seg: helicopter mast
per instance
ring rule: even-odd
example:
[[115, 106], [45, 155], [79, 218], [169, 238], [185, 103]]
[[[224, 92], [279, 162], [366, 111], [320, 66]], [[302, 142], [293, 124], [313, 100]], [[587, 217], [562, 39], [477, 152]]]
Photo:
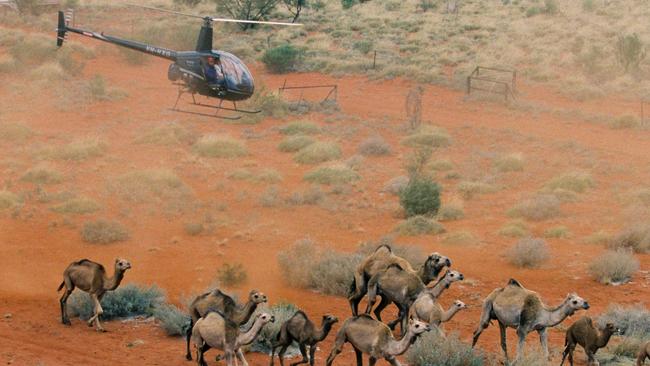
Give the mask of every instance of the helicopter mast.
[[212, 24], [212, 19], [209, 17], [204, 17], [204, 23], [202, 26], [197, 40], [196, 49], [197, 52], [211, 52], [212, 50], [213, 31]]

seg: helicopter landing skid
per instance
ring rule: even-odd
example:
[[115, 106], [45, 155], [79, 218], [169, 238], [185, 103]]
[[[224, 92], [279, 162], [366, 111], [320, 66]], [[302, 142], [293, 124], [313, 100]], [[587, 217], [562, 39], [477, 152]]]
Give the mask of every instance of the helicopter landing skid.
[[[221, 98], [218, 105], [214, 105], [197, 102], [195, 97], [195, 93], [185, 90], [181, 87], [179, 87], [179, 91], [176, 102], [171, 110], [183, 113], [198, 115], [229, 120], [236, 120], [241, 119], [241, 116], [229, 116], [219, 115], [220, 110], [237, 112], [242, 113], [253, 114], [260, 113], [262, 110], [246, 110], [237, 108], [237, 104], [233, 100], [233, 108], [222, 107], [223, 101]], [[192, 104], [196, 106], [216, 109], [215, 114], [211, 114], [199, 112], [182, 110], [177, 107], [181, 97], [184, 93], [190, 93], [192, 97]]]

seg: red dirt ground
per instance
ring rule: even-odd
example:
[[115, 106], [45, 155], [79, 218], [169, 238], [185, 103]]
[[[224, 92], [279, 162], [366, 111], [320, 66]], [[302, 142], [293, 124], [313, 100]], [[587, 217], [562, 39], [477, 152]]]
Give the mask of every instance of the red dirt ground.
[[[63, 183], [45, 188], [49, 192], [71, 190], [93, 197], [104, 206], [100, 213], [65, 219], [34, 199], [28, 200], [17, 219], [0, 212], [0, 312], [12, 315], [0, 321], [0, 361], [15, 365], [187, 365], [181, 339], [167, 337], [153, 322], [106, 321], [107, 334], [98, 334], [74, 318], [72, 328], [60, 325], [57, 287], [67, 263], [85, 257], [108, 264], [117, 256], [128, 258], [133, 265], [123, 283], [158, 284], [173, 302], [208, 287], [223, 262], [242, 262], [248, 273], [248, 284], [234, 290], [241, 298], [252, 287], [266, 292], [272, 304], [284, 300], [297, 304], [314, 317], [330, 312], [343, 319], [349, 315], [347, 300], [286, 286], [277, 267], [276, 254], [298, 239], [309, 236], [325, 247], [352, 253], [360, 242], [376, 239], [391, 232], [400, 219], [396, 217], [397, 198], [380, 192], [386, 181], [403, 173], [408, 150], [399, 143], [404, 134], [403, 101], [412, 83], [404, 80], [372, 81], [358, 75], [339, 79], [317, 74], [265, 75], [258, 67], [253, 74], [271, 90], [280, 86], [286, 77], [290, 85], [336, 83], [339, 87], [338, 101], [344, 116], [332, 122], [327, 115], [314, 114], [289, 118], [314, 120], [328, 130], [329, 137], [342, 145], [345, 159], [353, 155], [362, 139], [380, 133], [393, 147], [392, 156], [366, 158], [359, 172], [364, 178], [343, 198], [334, 197], [332, 206], [264, 207], [257, 202], [266, 185], [228, 180], [225, 174], [241, 166], [272, 167], [283, 174], [281, 189], [285, 194], [305, 185], [301, 176], [312, 167], [296, 165], [289, 154], [278, 152], [276, 147], [282, 137], [274, 128], [286, 122], [269, 118], [256, 125], [227, 124], [222, 121], [170, 112], [177, 90], [165, 79], [167, 62], [154, 59], [142, 66], [129, 66], [114, 54], [89, 61], [85, 69], [86, 76], [102, 74], [110, 85], [126, 90], [130, 96], [120, 101], [90, 103], [67, 111], [56, 108], [56, 90], [13, 89], [20, 76], [10, 77], [0, 85], [1, 120], [27, 123], [37, 134], [23, 145], [0, 143], [3, 177], [14, 192], [34, 192], [35, 187], [18, 179], [26, 169], [36, 164], [32, 152], [42, 145], [59, 144], [84, 136], [97, 136], [108, 143], [107, 155], [81, 162], [52, 162], [67, 177]], [[487, 101], [467, 100], [462, 92], [427, 85], [424, 98], [424, 119], [448, 130], [454, 144], [434, 154], [452, 161], [464, 179], [492, 177], [501, 190], [465, 201], [465, 219], [444, 223], [449, 232], [468, 230], [481, 240], [473, 245], [441, 244], [442, 236], [400, 237], [396, 241], [420, 246], [426, 252], [439, 251], [451, 257], [468, 280], [447, 292], [442, 301], [446, 306], [459, 297], [471, 307], [445, 326], [447, 331], [457, 331], [466, 342], [478, 321], [481, 299], [512, 277], [540, 293], [549, 304], [559, 303], [568, 292], [576, 291], [593, 305], [587, 314], [594, 316], [605, 310], [609, 303], [648, 303], [649, 272], [639, 272], [630, 284], [617, 287], [599, 285], [588, 276], [587, 266], [605, 248], [581, 243], [581, 239], [597, 231], [616, 232], [629, 221], [621, 197], [630, 190], [646, 185], [650, 178], [650, 141], [648, 131], [621, 130], [541, 111], [526, 111]], [[547, 228], [565, 224], [573, 235], [568, 239], [548, 239], [553, 258], [540, 269], [519, 269], [509, 264], [502, 253], [516, 241], [496, 234], [508, 218], [506, 210], [558, 174], [576, 169], [590, 171], [597, 184], [576, 202], [563, 204], [561, 217], [529, 224], [534, 234], [541, 235]], [[163, 167], [174, 170], [202, 202], [225, 204], [226, 210], [211, 212], [224, 224], [212, 235], [192, 237], [184, 233], [183, 223], [201, 215], [169, 216], [147, 205], [133, 206], [113, 199], [105, 187], [108, 179], [130, 170]], [[177, 121], [197, 133], [226, 133], [235, 137], [258, 134], [263, 138], [246, 140], [251, 155], [240, 160], [197, 158], [188, 145], [161, 147], [133, 143], [135, 137], [165, 121]], [[574, 102], [543, 89], [523, 86], [523, 99], [548, 106], [611, 115], [629, 114], [627, 101], [618, 99]], [[131, 229], [131, 240], [106, 246], [83, 243], [78, 232], [84, 221], [97, 217], [117, 218]], [[524, 173], [496, 173], [491, 166], [491, 157], [518, 151], [527, 158]], [[484, 332], [478, 346], [493, 353], [498, 351], [498, 330], [493, 325]], [[556, 354], [564, 341], [561, 330], [550, 330], [550, 343]], [[442, 179], [445, 201], [455, 196], [456, 180]], [[322, 343], [316, 364], [322, 364], [331, 347], [332, 336]], [[352, 365], [352, 350], [348, 345], [335, 364]], [[265, 365], [269, 357], [255, 353], [247, 357], [252, 365]], [[650, 255], [638, 255], [642, 270], [650, 268]], [[515, 350], [514, 334], [509, 334], [509, 344]], [[527, 344], [537, 344], [537, 337], [532, 334]], [[129, 348], [135, 340], [145, 343]]]

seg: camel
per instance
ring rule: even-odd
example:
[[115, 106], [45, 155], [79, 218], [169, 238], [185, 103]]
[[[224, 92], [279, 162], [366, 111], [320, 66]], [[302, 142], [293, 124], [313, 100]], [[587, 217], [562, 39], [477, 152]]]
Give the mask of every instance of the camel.
[[326, 366], [331, 366], [336, 356], [341, 353], [343, 345], [349, 341], [355, 350], [356, 356], [357, 366], [363, 366], [362, 353], [369, 354], [369, 365], [374, 366], [378, 359], [383, 358], [389, 362], [392, 366], [401, 366], [400, 362], [395, 357], [405, 353], [421, 334], [431, 329], [426, 323], [416, 320], [409, 320], [408, 332], [399, 340], [394, 339], [391, 330], [387, 325], [364, 314], [360, 315], [361, 316], [348, 318], [343, 324], [337, 334], [333, 348], [326, 362]]
[[444, 333], [440, 327], [441, 323], [450, 321], [459, 311], [467, 308], [466, 304], [460, 300], [456, 300], [446, 312], [435, 298], [428, 292], [423, 292], [416, 300], [411, 308], [410, 317], [426, 322], [434, 329], [438, 330], [439, 333], [444, 336]]
[[353, 316], [358, 316], [358, 304], [367, 292], [367, 283], [369, 279], [381, 271], [387, 269], [389, 265], [396, 264], [405, 271], [416, 274], [425, 284], [436, 278], [443, 268], [451, 266], [451, 260], [447, 257], [435, 252], [428, 256], [424, 263], [419, 268], [417, 271], [413, 269], [409, 262], [405, 259], [393, 254], [392, 249], [389, 245], [384, 244], [379, 246], [376, 250], [359, 264], [356, 269], [349, 293], [348, 300], [350, 304]]
[[474, 333], [472, 347], [476, 344], [482, 331], [488, 326], [493, 319], [498, 321], [500, 327], [501, 345], [505, 355], [505, 364], [509, 365], [506, 340], [506, 327], [516, 328], [519, 340], [516, 359], [523, 353], [525, 338], [533, 329], [538, 332], [545, 357], [548, 359], [548, 349], [546, 328], [556, 326], [569, 316], [573, 315], [577, 310], [589, 308], [589, 303], [574, 293], [568, 294], [563, 302], [558, 307], [548, 307], [542, 301], [538, 293], [526, 289], [517, 280], [511, 279], [505, 287], [496, 289], [484, 300], [482, 313], [479, 325]]
[[101, 264], [85, 259], [73, 262], [64, 270], [62, 283], [58, 287], [57, 292], [61, 290], [65, 286], [66, 289], [60, 300], [62, 323], [66, 325], [71, 325], [67, 312], [67, 299], [76, 287], [85, 292], [89, 293], [94, 303], [94, 312], [92, 317], [88, 321], [88, 326], [91, 327], [94, 321], [97, 331], [102, 332], [106, 332], [100, 322], [99, 317], [103, 314], [103, 310], [101, 306], [101, 301], [106, 292], [115, 290], [120, 284], [126, 271], [132, 267], [128, 260], [116, 258], [114, 265], [114, 273], [113, 277], [107, 278], [105, 269]]
[[365, 313], [369, 314], [376, 300], [376, 295], [381, 295], [381, 301], [374, 312], [378, 320], [381, 321], [381, 311], [391, 302], [395, 303], [399, 310], [398, 318], [387, 325], [393, 330], [397, 323], [401, 323], [401, 328], [402, 336], [405, 332], [407, 319], [411, 305], [424, 290], [430, 293], [436, 298], [454, 282], [463, 280], [464, 276], [459, 271], [447, 270], [443, 276], [432, 288], [426, 289], [425, 285], [417, 275], [403, 270], [398, 264], [391, 264], [389, 268], [373, 276], [368, 282], [368, 304]]
[[647, 343], [644, 343], [639, 351], [636, 363], [636, 366], [642, 366], [647, 358], [650, 359], [650, 342], [645, 342]]
[[250, 290], [248, 302], [241, 307], [237, 306], [236, 302], [228, 295], [217, 289], [212, 290], [196, 297], [189, 307], [189, 312], [191, 317], [189, 327], [186, 334], [186, 360], [192, 360], [190, 349], [190, 340], [193, 326], [199, 318], [203, 317], [211, 311], [218, 311], [225, 315], [225, 317], [233, 322], [233, 327], [228, 327], [227, 337], [236, 336], [239, 326], [246, 323], [250, 318], [256, 309], [258, 304], [267, 302], [267, 296], [256, 290]]
[[605, 328], [601, 332], [594, 326], [591, 317], [584, 316], [569, 327], [566, 332], [565, 343], [565, 348], [560, 366], [562, 366], [568, 354], [569, 365], [573, 366], [573, 352], [577, 344], [582, 346], [588, 358], [588, 365], [598, 366], [599, 362], [595, 358], [595, 354], [599, 348], [605, 347], [609, 341], [612, 335], [621, 332], [613, 323], [607, 323]]
[[[287, 349], [294, 341], [298, 343], [302, 358], [299, 362], [290, 363], [294, 366], [309, 362], [310, 366], [314, 365], [315, 358], [316, 344], [325, 339], [331, 330], [334, 323], [338, 322], [338, 318], [331, 315], [324, 315], [322, 318], [321, 327], [317, 328], [304, 312], [299, 310], [289, 319], [283, 324], [275, 342], [272, 346], [271, 360], [270, 365], [273, 366], [274, 360], [275, 349], [281, 347], [278, 356], [280, 361], [280, 365], [284, 366], [284, 355]], [[306, 348], [307, 344], [309, 347], [309, 358], [307, 358]]]
[[197, 350], [197, 362], [199, 366], [207, 366], [204, 357], [205, 352], [212, 348], [224, 350], [226, 363], [229, 366], [233, 365], [233, 359], [235, 355], [244, 366], [249, 366], [240, 348], [253, 342], [267, 323], [275, 321], [275, 317], [267, 313], [258, 314], [253, 324], [249, 330], [234, 337], [234, 341], [228, 341], [228, 326], [234, 326], [231, 321], [226, 318], [223, 313], [216, 311], [211, 311], [204, 317], [198, 319], [192, 330], [192, 340]]

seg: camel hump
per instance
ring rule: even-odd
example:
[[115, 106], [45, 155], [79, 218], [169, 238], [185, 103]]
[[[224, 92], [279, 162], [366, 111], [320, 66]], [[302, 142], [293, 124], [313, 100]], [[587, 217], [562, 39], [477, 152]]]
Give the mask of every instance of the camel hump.
[[404, 270], [401, 265], [400, 265], [397, 263], [392, 263], [386, 268], [389, 269], [394, 268], [400, 270], [400, 271], [404, 271]]
[[507, 285], [511, 285], [516, 286], [522, 288], [524, 287], [516, 280], [512, 278], [510, 279], [509, 280]]
[[355, 318], [362, 319], [367, 319], [374, 320], [374, 318], [373, 318], [368, 314], [360, 314]]
[[306, 313], [302, 310], [297, 310], [292, 317], [296, 317], [298, 316], [302, 317], [306, 319], [308, 318]]
[[88, 259], [85, 258], [78, 261], [74, 262], [74, 265], [85, 266], [92, 267], [96, 267], [101, 271], [105, 271], [105, 269], [103, 265]]
[[375, 253], [379, 252], [380, 250], [383, 251], [387, 251], [390, 255], [393, 252], [391, 246], [387, 244], [380, 244], [375, 251]]

